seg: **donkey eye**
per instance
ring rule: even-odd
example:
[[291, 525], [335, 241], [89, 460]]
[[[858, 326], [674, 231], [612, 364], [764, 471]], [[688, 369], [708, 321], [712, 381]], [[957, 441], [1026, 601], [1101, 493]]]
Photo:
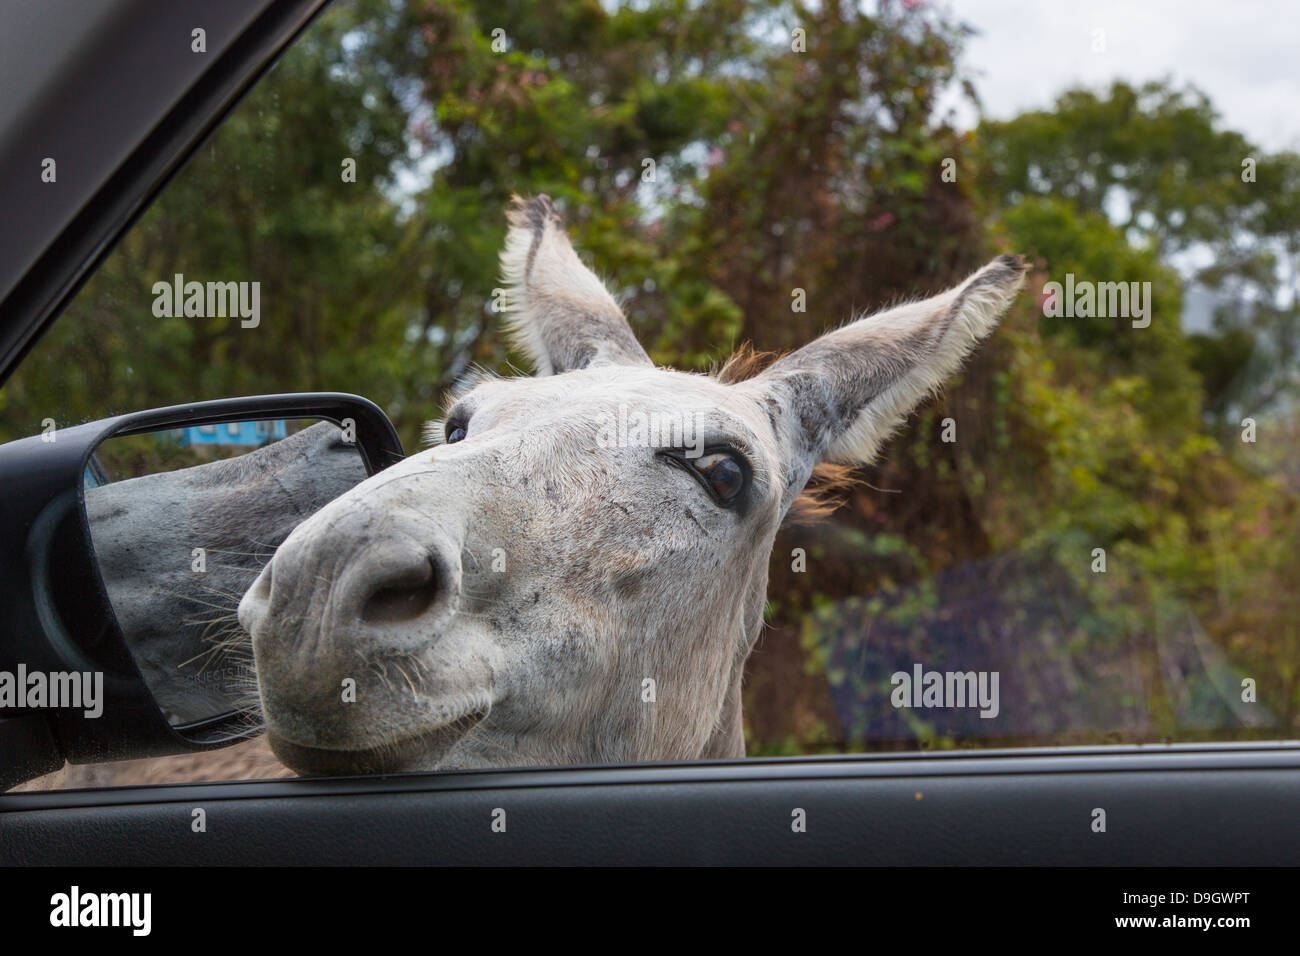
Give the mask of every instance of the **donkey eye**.
[[664, 450], [658, 453], [665, 462], [686, 472], [704, 487], [715, 503], [724, 507], [732, 506], [743, 500], [743, 493], [752, 473], [748, 460], [741, 453], [724, 446], [706, 450], [698, 457], [689, 457], [683, 450]]
[[735, 499], [743, 489], [745, 482], [745, 472], [733, 456], [725, 453], [715, 453], [702, 456], [693, 462], [694, 467], [704, 478], [709, 488], [720, 501], [725, 503]]
[[460, 425], [456, 425], [447, 429], [445, 435], [445, 443], [449, 444], [461, 441], [467, 436], [467, 431], [465, 427]]

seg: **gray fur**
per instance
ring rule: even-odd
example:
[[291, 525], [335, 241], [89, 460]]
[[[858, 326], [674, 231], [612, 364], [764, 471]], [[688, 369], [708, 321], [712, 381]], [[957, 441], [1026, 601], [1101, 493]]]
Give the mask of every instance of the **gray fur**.
[[583, 265], [565, 235], [563, 220], [550, 199], [543, 195], [526, 202], [516, 197], [508, 215], [510, 228], [500, 262], [506, 289], [508, 327], [518, 345], [528, 354], [538, 375], [558, 374], [599, 364], [653, 365], [633, 335], [619, 306], [598, 279]]

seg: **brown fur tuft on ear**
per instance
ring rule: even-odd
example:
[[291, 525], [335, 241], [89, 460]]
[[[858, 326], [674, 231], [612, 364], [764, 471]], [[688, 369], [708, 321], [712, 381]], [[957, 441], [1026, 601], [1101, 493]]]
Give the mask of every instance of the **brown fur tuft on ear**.
[[732, 384], [752, 378], [757, 375], [780, 357], [779, 353], [768, 351], [759, 351], [747, 340], [727, 358], [719, 369], [713, 372], [713, 376], [722, 384]]
[[815, 466], [808, 482], [793, 503], [785, 520], [784, 525], [806, 524], [813, 523], [833, 513], [846, 503], [854, 488], [865, 484], [865, 480], [855, 467], [823, 462]]
[[[815, 466], [809, 480], [790, 508], [785, 520], [786, 525], [809, 524], [830, 515], [845, 503], [855, 487], [866, 482], [855, 467], [823, 462]], [[779, 353], [758, 350], [747, 340], [712, 374], [721, 384], [732, 384], [753, 378], [781, 357]]]

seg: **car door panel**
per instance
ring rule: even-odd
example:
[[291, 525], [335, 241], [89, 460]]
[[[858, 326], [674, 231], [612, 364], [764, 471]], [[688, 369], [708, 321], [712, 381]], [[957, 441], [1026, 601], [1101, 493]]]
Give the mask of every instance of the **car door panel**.
[[[739, 761], [703, 764], [407, 775], [384, 778], [301, 780], [5, 795], [0, 798], [0, 860], [8, 864], [401, 865], [992, 865], [1212, 866], [1293, 865], [1300, 857], [1300, 755], [1293, 748], [1138, 749], [1131, 748]], [[195, 808], [204, 810], [206, 832], [192, 832]], [[1105, 811], [1105, 831], [1096, 830], [1096, 810]], [[804, 811], [802, 833], [795, 826], [796, 810]]]

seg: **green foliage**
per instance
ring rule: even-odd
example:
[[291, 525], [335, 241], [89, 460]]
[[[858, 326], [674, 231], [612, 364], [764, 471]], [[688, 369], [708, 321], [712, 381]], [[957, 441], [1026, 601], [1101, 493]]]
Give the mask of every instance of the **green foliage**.
[[[1177, 89], [1162, 81], [1136, 86], [1116, 81], [1105, 93], [1073, 89], [1061, 95], [1051, 110], [1029, 111], [1006, 122], [983, 122], [978, 133], [979, 191], [992, 211], [1041, 199], [1084, 220], [1108, 222], [1137, 250], [1147, 250], [1167, 266], [1180, 254], [1206, 264], [1190, 269], [1189, 283], [1220, 297], [1213, 329], [1198, 336], [1196, 367], [1207, 375], [1203, 407], [1222, 434], [1234, 415], [1258, 415], [1295, 401], [1300, 353], [1300, 305], [1296, 297], [1300, 243], [1300, 156], [1289, 152], [1268, 154], [1223, 125], [1206, 96], [1192, 87]], [[1243, 334], [1254, 342], [1248, 350]]]
[[1078, 211], [1067, 200], [1031, 197], [1005, 210], [1001, 221], [1011, 246], [1048, 265], [1048, 278], [1061, 283], [1069, 273], [1078, 280], [1096, 282], [1150, 283], [1149, 328], [1133, 328], [1131, 317], [1042, 317], [1043, 333], [1076, 347], [1080, 356], [1108, 376], [1127, 375], [1143, 380], [1130, 397], [1151, 417], [1186, 429], [1199, 427], [1201, 383], [1192, 366], [1193, 353], [1181, 328], [1182, 299], [1180, 278], [1150, 250], [1129, 244], [1121, 230], [1099, 213]]

